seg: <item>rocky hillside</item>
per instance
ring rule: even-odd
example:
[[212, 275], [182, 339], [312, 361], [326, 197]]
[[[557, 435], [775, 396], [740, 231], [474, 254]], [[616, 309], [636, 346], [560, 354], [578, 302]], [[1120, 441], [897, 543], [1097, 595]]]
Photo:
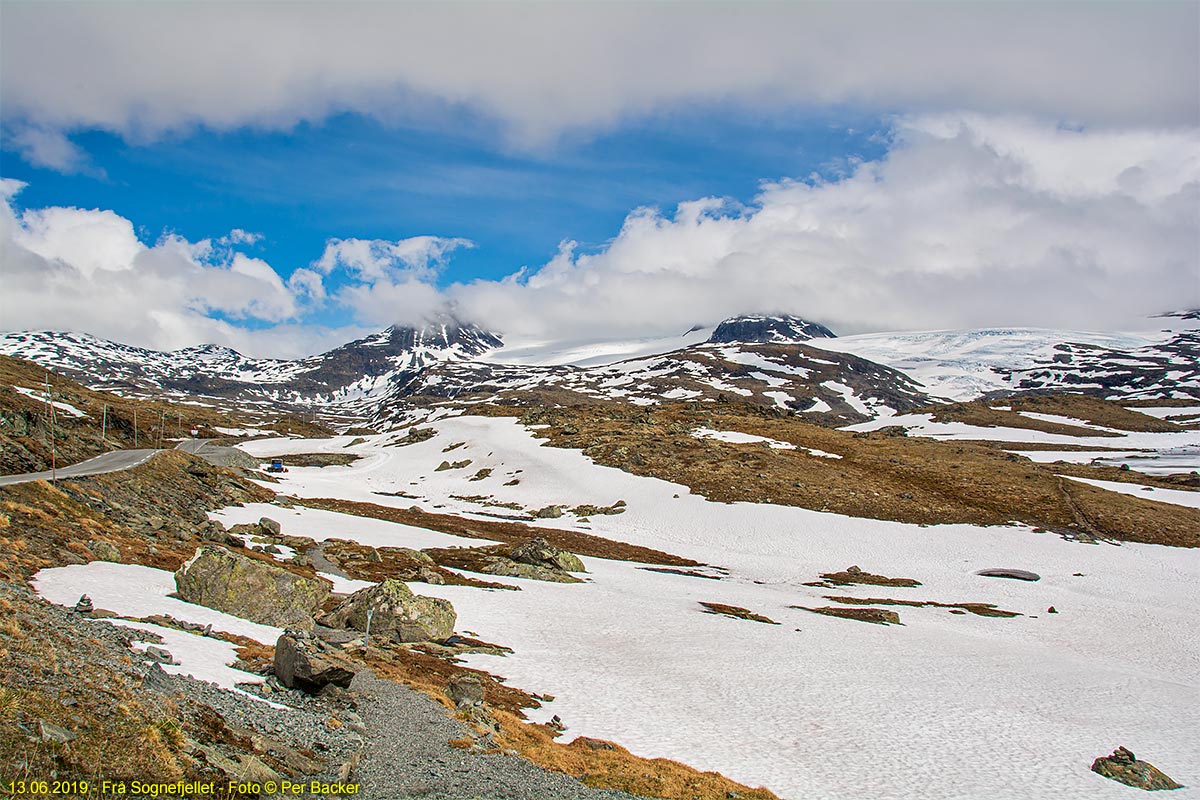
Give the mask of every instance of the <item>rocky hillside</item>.
[[23, 360], [0, 356], [0, 474], [33, 472], [51, 468], [51, 430], [55, 462], [61, 468], [106, 451], [133, 448], [173, 447], [173, 439], [188, 437], [219, 438], [226, 432], [253, 427], [266, 431], [290, 432], [310, 436], [328, 435], [328, 429], [280, 413], [228, 413], [197, 403], [134, 399], [109, 392], [93, 390], [42, 367]]

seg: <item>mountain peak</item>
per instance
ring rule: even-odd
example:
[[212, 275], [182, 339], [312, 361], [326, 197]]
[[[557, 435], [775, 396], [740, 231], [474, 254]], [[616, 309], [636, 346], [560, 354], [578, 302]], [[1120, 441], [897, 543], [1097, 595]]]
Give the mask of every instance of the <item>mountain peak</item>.
[[734, 342], [755, 343], [773, 343], [782, 344], [803, 342], [816, 338], [835, 338], [835, 334], [822, 325], [789, 315], [775, 315], [753, 314], [742, 315], [724, 320], [715, 329], [709, 340], [714, 343], [730, 343]]

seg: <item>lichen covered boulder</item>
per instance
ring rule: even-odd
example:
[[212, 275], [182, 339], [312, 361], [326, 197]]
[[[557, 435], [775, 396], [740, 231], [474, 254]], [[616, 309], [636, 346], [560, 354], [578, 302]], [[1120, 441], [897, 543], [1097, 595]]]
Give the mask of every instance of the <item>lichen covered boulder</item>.
[[1180, 785], [1151, 764], [1137, 759], [1133, 752], [1122, 746], [1117, 748], [1110, 756], [1096, 758], [1091, 767], [1091, 771], [1110, 779], [1134, 787], [1149, 791], [1178, 789]]
[[447, 600], [416, 595], [401, 581], [389, 579], [375, 585], [359, 590], [340, 602], [321, 619], [322, 625], [366, 632], [370, 618], [370, 635], [390, 638], [400, 642], [413, 642], [442, 640], [452, 635], [456, 618], [452, 604]]
[[576, 555], [550, 544], [546, 539], [539, 537], [525, 542], [514, 548], [509, 556], [512, 560], [521, 563], [569, 572], [587, 572], [582, 562]]
[[332, 584], [327, 579], [301, 575], [268, 561], [255, 559], [215, 545], [204, 545], [175, 574], [178, 597], [186, 601], [202, 605], [258, 623], [302, 630], [312, 630], [313, 614], [331, 594]]

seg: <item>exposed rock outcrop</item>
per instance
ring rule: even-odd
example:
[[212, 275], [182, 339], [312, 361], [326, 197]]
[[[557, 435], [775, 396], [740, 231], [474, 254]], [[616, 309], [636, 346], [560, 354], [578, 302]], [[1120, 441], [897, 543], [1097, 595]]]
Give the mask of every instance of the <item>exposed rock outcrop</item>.
[[445, 639], [452, 635], [456, 617], [453, 607], [447, 600], [416, 595], [401, 581], [390, 579], [354, 593], [337, 604], [321, 621], [326, 626], [367, 632], [369, 623], [370, 635], [390, 638], [402, 642], [435, 641]]
[[181, 599], [229, 613], [259, 623], [308, 630], [313, 628], [313, 614], [328, 597], [332, 589], [331, 581], [316, 576], [306, 577], [269, 561], [255, 559], [218, 546], [204, 545], [175, 574], [176, 586]]
[[430, 549], [426, 551], [440, 566], [487, 574], [563, 583], [581, 582], [572, 572], [586, 572], [581, 560], [572, 553], [549, 544], [545, 539], [539, 537], [514, 545], [506, 544], [475, 548]]

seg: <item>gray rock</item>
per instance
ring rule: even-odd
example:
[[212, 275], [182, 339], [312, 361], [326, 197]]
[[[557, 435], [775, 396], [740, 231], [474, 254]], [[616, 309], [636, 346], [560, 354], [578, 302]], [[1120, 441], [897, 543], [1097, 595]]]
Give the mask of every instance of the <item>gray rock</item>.
[[151, 645], [146, 648], [145, 655], [158, 663], [173, 664], [178, 664], [170, 652], [162, 648]]
[[89, 549], [98, 560], [121, 563], [122, 557], [120, 550], [114, 545], [108, 542], [102, 540], [98, 540], [89, 544]]
[[66, 744], [76, 739], [77, 735], [65, 728], [43, 721], [38, 722], [39, 735], [43, 742], [55, 742], [61, 744]]
[[267, 517], [263, 517], [258, 521], [258, 525], [266, 534], [276, 536], [281, 535], [281, 526], [279, 522]]
[[277, 640], [274, 658], [274, 673], [281, 683], [290, 688], [297, 688], [310, 693], [316, 693], [331, 685], [344, 689], [349, 686], [355, 674], [350, 662], [329, 653], [320, 653], [312, 639], [286, 633]]
[[996, 577], [1014, 579], [1026, 581], [1039, 581], [1041, 576], [1036, 573], [1019, 569], [1001, 568], [990, 568], [977, 571], [977, 575], [988, 577]]
[[586, 572], [581, 560], [572, 553], [549, 544], [544, 538], [539, 537], [523, 543], [514, 548], [510, 556], [512, 560], [521, 563], [569, 572]]
[[452, 635], [456, 617], [452, 604], [447, 600], [416, 595], [401, 581], [389, 579], [378, 584], [358, 591], [343, 600], [321, 620], [323, 625], [367, 632], [369, 618], [371, 636], [383, 636], [402, 642], [441, 640]]
[[537, 510], [534, 514], [535, 517], [544, 519], [551, 518], [559, 518], [563, 516], [563, 510], [561, 506], [550, 505]]
[[313, 614], [330, 595], [333, 584], [324, 578], [299, 575], [273, 562], [254, 559], [217, 546], [205, 545], [175, 573], [177, 591], [181, 599], [264, 624], [312, 630]]
[[478, 675], [471, 673], [459, 673], [452, 678], [447, 687], [447, 695], [455, 704], [459, 708], [480, 705], [484, 702], [484, 695], [482, 682]]

